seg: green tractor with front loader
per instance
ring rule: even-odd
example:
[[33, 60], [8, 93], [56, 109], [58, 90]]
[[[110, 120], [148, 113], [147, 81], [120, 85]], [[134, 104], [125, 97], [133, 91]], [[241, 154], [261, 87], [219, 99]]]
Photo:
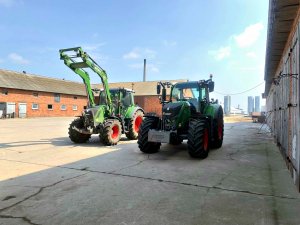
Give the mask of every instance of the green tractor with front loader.
[[[174, 85], [169, 82], [159, 82], [157, 86], [157, 93], [160, 97], [162, 106], [162, 116], [150, 115], [146, 115], [139, 130], [138, 143], [139, 149], [145, 153], [154, 153], [158, 152], [162, 143], [168, 143], [174, 145], [182, 144], [183, 140], [187, 140], [187, 145], [189, 156], [197, 158], [207, 158], [210, 148], [221, 148], [223, 141], [224, 128], [223, 109], [216, 101], [209, 101], [209, 93], [214, 90], [214, 83], [211, 76], [208, 80], [193, 81], [176, 83]], [[167, 101], [167, 88], [171, 88], [170, 97]]]
[[[81, 115], [70, 124], [69, 131], [69, 138], [75, 143], [83, 143], [88, 141], [92, 134], [99, 134], [100, 140], [104, 145], [115, 145], [120, 141], [121, 134], [125, 134], [128, 139], [133, 140], [137, 140], [139, 128], [142, 122], [144, 114], [144, 110], [134, 104], [134, 91], [132, 90], [123, 88], [109, 89], [107, 74], [87, 53], [83, 51], [81, 47], [63, 49], [59, 50], [60, 57], [64, 62], [64, 64], [81, 77], [85, 85], [88, 99], [88, 103]], [[92, 89], [89, 74], [85, 69], [89, 69], [98, 75], [101, 79], [103, 89]], [[99, 97], [95, 98], [95, 93], [99, 93]]]

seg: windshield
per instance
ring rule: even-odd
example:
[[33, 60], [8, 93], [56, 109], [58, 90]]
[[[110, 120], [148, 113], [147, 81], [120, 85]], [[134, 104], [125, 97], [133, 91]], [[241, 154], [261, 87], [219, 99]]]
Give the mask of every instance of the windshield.
[[[106, 94], [104, 90], [102, 90], [101, 92], [100, 90], [99, 101], [99, 105], [106, 105]], [[118, 98], [119, 92], [118, 90], [110, 90], [112, 103], [117, 102]]]
[[[122, 91], [121, 89], [121, 103], [123, 107], [128, 107], [132, 105], [133, 103], [133, 96], [131, 92], [128, 92], [124, 90]], [[112, 104], [116, 107], [118, 106], [120, 91], [117, 89], [110, 89], [111, 98]], [[106, 95], [104, 91], [102, 91], [100, 92], [99, 105], [105, 105], [106, 103]]]
[[171, 96], [171, 101], [174, 102], [185, 100], [196, 99], [197, 101], [200, 96], [199, 89], [199, 85], [196, 83], [177, 83], [173, 88]]
[[177, 83], [173, 88], [171, 95], [171, 100], [172, 102], [187, 101], [197, 108], [197, 112], [199, 109], [199, 103], [202, 99], [206, 98], [206, 95], [205, 88], [200, 88], [198, 84], [196, 83]]

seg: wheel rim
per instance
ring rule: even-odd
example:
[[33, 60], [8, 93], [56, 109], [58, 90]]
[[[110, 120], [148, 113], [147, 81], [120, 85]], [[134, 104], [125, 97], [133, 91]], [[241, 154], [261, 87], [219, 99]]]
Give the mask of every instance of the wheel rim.
[[208, 148], [209, 138], [208, 129], [207, 128], [204, 130], [203, 141], [203, 147], [206, 152]]
[[221, 122], [219, 122], [218, 127], [218, 139], [221, 140], [223, 136], [223, 123]]
[[143, 117], [139, 116], [135, 119], [134, 128], [134, 129], [137, 133], [139, 130], [139, 128], [142, 122], [142, 118]]
[[114, 125], [112, 128], [112, 132], [111, 136], [114, 140], [115, 139], [119, 136], [119, 126], [118, 125]]

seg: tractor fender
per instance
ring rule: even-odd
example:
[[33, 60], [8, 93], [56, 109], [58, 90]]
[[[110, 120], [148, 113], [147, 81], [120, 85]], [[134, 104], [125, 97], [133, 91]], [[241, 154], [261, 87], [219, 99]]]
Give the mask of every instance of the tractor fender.
[[207, 117], [207, 121], [209, 122], [210, 126], [211, 130], [210, 128], [211, 135], [212, 137], [213, 131], [213, 126], [214, 122], [218, 117], [218, 113], [219, 109], [223, 110], [221, 106], [222, 105], [216, 104], [210, 104], [206, 106], [204, 110], [204, 113]]
[[215, 105], [215, 108], [214, 115], [213, 119], [217, 119], [218, 118], [218, 114], [219, 110], [223, 111], [223, 109], [221, 105]]
[[140, 107], [138, 106], [133, 106], [131, 107], [130, 107], [126, 113], [125, 118], [127, 119], [131, 119], [133, 115], [134, 115], [136, 111], [140, 110], [141, 111], [145, 114], [144, 110]]

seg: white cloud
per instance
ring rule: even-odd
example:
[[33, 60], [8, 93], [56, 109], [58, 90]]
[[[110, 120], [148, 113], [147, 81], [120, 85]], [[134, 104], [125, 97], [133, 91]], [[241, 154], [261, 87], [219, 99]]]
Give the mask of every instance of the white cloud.
[[83, 50], [88, 52], [89, 51], [94, 51], [98, 50], [98, 49], [106, 44], [105, 42], [101, 42], [103, 43], [90, 44], [86, 44], [82, 46], [82, 48]]
[[[156, 65], [152, 64], [147, 64], [146, 66], [146, 70], [148, 70], [152, 72], [158, 73], [159, 71], [159, 69]], [[130, 64], [129, 67], [133, 69], [143, 69], [143, 63], [139, 63], [135, 64]]]
[[23, 1], [19, 0], [0, 0], [0, 6], [9, 7], [10, 7], [17, 4], [23, 4]]
[[254, 44], [258, 39], [264, 27], [262, 23], [261, 22], [249, 26], [245, 28], [245, 29], [242, 33], [238, 35], [234, 35], [233, 37], [239, 47], [242, 48], [248, 47]]
[[256, 53], [254, 52], [247, 52], [246, 55], [247, 57], [252, 58], [256, 58]]
[[177, 45], [177, 42], [176, 41], [172, 41], [164, 40], [163, 43], [164, 46], [169, 47], [173, 47]]
[[8, 55], [8, 57], [13, 63], [20, 64], [29, 64], [29, 61], [25, 59], [25, 58], [20, 55], [16, 53], [12, 53]]
[[218, 50], [210, 51], [209, 52], [210, 55], [213, 55], [216, 60], [222, 60], [229, 57], [231, 54], [231, 47], [229, 46], [225, 47], [220, 47]]
[[139, 58], [154, 59], [156, 56], [156, 51], [153, 50], [148, 48], [134, 48], [134, 49], [127, 53], [123, 55], [123, 59], [139, 59]]
[[126, 59], [137, 59], [141, 57], [139, 53], [138, 53], [134, 50], [132, 50], [132, 51], [123, 55], [123, 58]]

